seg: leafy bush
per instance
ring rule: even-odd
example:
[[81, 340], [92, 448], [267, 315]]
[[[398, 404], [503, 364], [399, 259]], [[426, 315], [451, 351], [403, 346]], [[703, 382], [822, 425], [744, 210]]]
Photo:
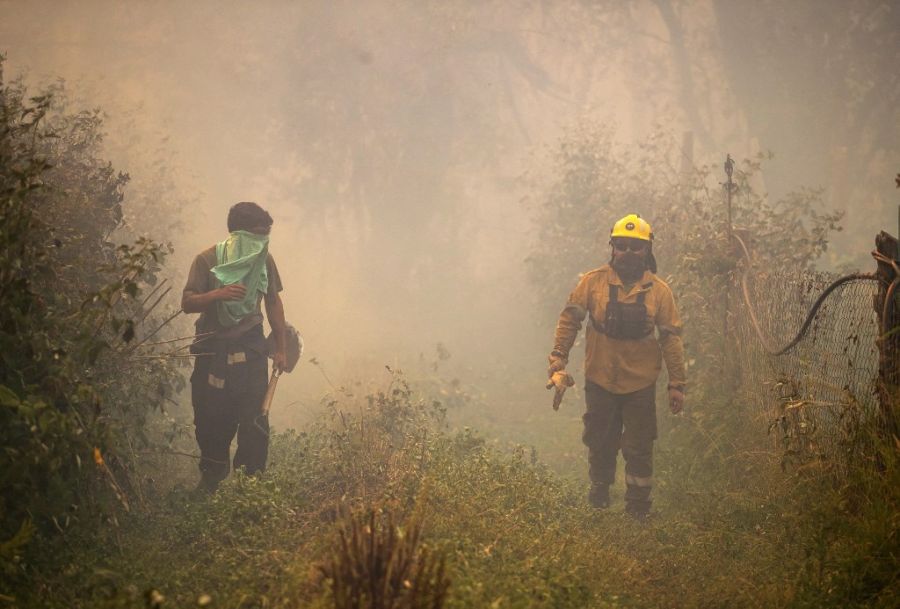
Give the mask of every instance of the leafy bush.
[[178, 389], [171, 360], [141, 361], [135, 348], [161, 323], [152, 301], [141, 293], [156, 282], [167, 248], [142, 237], [130, 245], [112, 242], [111, 233], [121, 226], [123, 191], [128, 178], [100, 158], [101, 126], [99, 111], [70, 112], [53, 92], [29, 98], [21, 81], [7, 83], [0, 80], [0, 359], [0, 445], [0, 540], [8, 539], [0, 556], [2, 570], [15, 571], [29, 532], [62, 531], [87, 517], [85, 510], [110, 511], [118, 503], [128, 507], [128, 495], [140, 497], [140, 488], [130, 473], [148, 414]]

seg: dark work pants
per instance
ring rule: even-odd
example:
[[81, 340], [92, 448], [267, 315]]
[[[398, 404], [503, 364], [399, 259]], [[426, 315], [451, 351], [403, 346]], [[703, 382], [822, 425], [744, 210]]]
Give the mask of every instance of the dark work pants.
[[246, 472], [252, 474], [265, 469], [268, 450], [268, 418], [259, 414], [268, 383], [268, 364], [266, 356], [238, 342], [231, 341], [205, 345], [202, 350], [215, 352], [211, 355], [197, 357], [191, 379], [195, 429], [195, 436], [201, 452], [200, 468], [203, 486], [212, 490], [229, 474], [230, 445], [237, 434], [237, 447], [233, 462], [234, 469], [244, 467]]
[[583, 417], [584, 424], [583, 441], [589, 450], [589, 473], [592, 484], [609, 486], [614, 482], [617, 457], [620, 448], [624, 457], [627, 488], [625, 498], [627, 511], [643, 514], [649, 510], [652, 481], [652, 450], [657, 434], [655, 395], [655, 384], [629, 394], [614, 394], [589, 381], [585, 387], [586, 411]]

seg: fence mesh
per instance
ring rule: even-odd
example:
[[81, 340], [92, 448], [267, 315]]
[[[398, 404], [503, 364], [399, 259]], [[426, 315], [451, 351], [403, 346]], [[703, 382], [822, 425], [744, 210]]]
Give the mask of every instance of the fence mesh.
[[[741, 304], [733, 321], [744, 398], [761, 418], [765, 419], [786, 460], [826, 459], [839, 466], [846, 463], [849, 455], [865, 448], [859, 430], [878, 416], [878, 318], [873, 305], [879, 287], [876, 281], [856, 280], [842, 285], [829, 295], [817, 312], [809, 331], [796, 347], [781, 356], [769, 355], [750, 320], [742, 295], [735, 297]], [[768, 274], [756, 272], [748, 283], [748, 293], [762, 332], [771, 344], [782, 347], [795, 336], [817, 298], [838, 277], [825, 273]]]

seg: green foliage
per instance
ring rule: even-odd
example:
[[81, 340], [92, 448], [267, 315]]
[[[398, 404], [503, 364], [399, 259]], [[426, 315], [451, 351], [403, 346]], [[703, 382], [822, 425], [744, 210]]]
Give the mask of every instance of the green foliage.
[[24, 520], [22, 524], [17, 532], [10, 538], [0, 543], [0, 567], [1, 571], [5, 577], [11, 577], [15, 576], [15, 566], [17, 562], [21, 560], [24, 549], [31, 540], [34, 534], [35, 530], [33, 523], [29, 520]]
[[270, 467], [262, 477], [232, 476], [209, 498], [176, 489], [148, 514], [125, 514], [90, 531], [72, 530], [64, 540], [48, 538], [44, 562], [30, 564], [40, 586], [23, 583], [15, 591], [20, 606], [109, 608], [141, 606], [150, 595], [167, 599], [163, 606], [270, 607], [335, 607], [333, 562], [341, 533], [351, 526], [340, 514], [392, 513], [398, 523], [420, 523], [419, 544], [446, 558], [446, 577], [452, 580], [445, 607], [799, 607], [888, 606], [896, 591], [896, 558], [889, 554], [897, 539], [898, 481], [893, 463], [888, 478], [873, 477], [861, 467], [843, 486], [813, 469], [785, 473], [755, 435], [742, 433], [720, 403], [678, 421], [658, 454], [657, 518], [637, 524], [621, 512], [621, 495], [613, 493], [614, 508], [601, 511], [588, 508], [583, 487], [549, 471], [529, 449], [498, 450], [472, 431], [446, 431], [430, 396], [407, 390], [404, 379], [395, 374], [387, 385], [358, 398], [341, 395], [328, 400], [321, 418], [308, 431], [273, 434]]
[[873, 441], [879, 451], [882, 471], [878, 471], [872, 463], [855, 463], [837, 486], [829, 477], [815, 478], [803, 482], [803, 489], [812, 500], [800, 526], [807, 537], [806, 559], [799, 584], [797, 607], [889, 607], [895, 604], [900, 590], [896, 549], [900, 543], [900, 465], [897, 446], [874, 437]]
[[[86, 519], [85, 507], [104, 512], [114, 508], [122, 489], [140, 495], [130, 475], [135, 459], [134, 444], [140, 440], [148, 413], [174, 391], [172, 363], [162, 360], [145, 365], [133, 357], [144, 327], [157, 321], [142, 291], [154, 283], [168, 248], [146, 239], [118, 246], [109, 236], [121, 224], [123, 189], [128, 179], [100, 158], [101, 124], [99, 111], [69, 112], [60, 89], [29, 99], [22, 82], [0, 83], [0, 359], [0, 473], [0, 538], [18, 553], [23, 547], [23, 522], [32, 522], [40, 530], [63, 530]], [[3, 551], [0, 568], [14, 570]]]

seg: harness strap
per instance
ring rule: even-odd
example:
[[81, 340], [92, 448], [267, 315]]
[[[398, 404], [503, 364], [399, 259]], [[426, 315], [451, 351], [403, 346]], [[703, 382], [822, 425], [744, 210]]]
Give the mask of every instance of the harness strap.
[[652, 282], [650, 282], [641, 286], [644, 291], [640, 292], [637, 297], [637, 304], [644, 304], [645, 300], [646, 290], [652, 288]]

